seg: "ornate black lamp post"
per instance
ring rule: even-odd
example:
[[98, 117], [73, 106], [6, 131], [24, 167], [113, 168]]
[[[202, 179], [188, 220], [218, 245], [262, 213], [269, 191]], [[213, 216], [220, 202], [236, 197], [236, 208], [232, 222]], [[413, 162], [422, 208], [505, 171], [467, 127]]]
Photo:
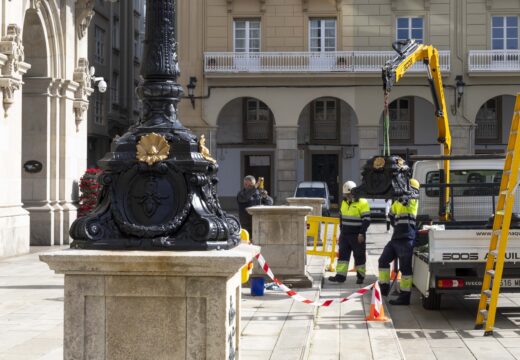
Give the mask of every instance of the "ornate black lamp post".
[[144, 80], [136, 90], [143, 103], [143, 109], [139, 123], [114, 142], [111, 151], [98, 164], [104, 171], [99, 180], [103, 188], [97, 208], [92, 214], [76, 220], [71, 227], [72, 247], [95, 249], [122, 249], [191, 250], [228, 249], [238, 245], [240, 226], [238, 220], [222, 211], [216, 193], [218, 165], [205, 146], [204, 136], [198, 138], [182, 125], [177, 116], [178, 103], [183, 94], [182, 87], [176, 82], [179, 73], [176, 55], [175, 26], [177, 0], [147, 0], [146, 29], [143, 65], [140, 72]]

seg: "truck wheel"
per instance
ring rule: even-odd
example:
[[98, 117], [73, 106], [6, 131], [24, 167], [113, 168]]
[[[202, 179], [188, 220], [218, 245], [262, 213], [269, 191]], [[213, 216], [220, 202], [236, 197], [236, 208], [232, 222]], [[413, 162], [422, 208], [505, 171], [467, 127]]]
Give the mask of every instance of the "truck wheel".
[[426, 298], [423, 294], [421, 298], [422, 300], [422, 305], [424, 309], [431, 310], [438, 310], [440, 309], [441, 301], [441, 294], [436, 293], [434, 289], [430, 289], [429, 292], [429, 296], [427, 297]]

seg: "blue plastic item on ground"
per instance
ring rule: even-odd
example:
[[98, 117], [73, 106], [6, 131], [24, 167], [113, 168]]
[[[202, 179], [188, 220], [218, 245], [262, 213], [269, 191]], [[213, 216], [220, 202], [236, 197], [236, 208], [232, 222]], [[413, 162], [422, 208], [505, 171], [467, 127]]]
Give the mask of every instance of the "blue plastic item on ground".
[[251, 293], [252, 296], [262, 296], [264, 295], [264, 291], [265, 279], [262, 277], [250, 277]]

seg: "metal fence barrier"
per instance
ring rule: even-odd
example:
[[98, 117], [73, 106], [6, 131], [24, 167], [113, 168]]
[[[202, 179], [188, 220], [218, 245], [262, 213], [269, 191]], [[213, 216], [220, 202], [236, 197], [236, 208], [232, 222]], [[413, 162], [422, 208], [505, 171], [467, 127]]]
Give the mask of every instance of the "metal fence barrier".
[[[312, 249], [307, 250], [307, 255], [325, 256], [329, 258], [330, 260], [328, 267], [328, 271], [335, 272], [335, 260], [337, 256], [337, 241], [339, 230], [340, 219], [336, 218], [319, 216], [307, 216], [307, 238], [311, 237], [313, 241]], [[332, 226], [332, 234], [329, 240], [329, 226]]]

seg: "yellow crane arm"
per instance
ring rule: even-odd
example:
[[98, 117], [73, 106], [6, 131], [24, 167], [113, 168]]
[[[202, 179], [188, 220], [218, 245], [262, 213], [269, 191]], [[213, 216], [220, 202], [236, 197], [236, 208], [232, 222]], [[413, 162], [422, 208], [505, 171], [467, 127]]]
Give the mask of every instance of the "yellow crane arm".
[[[435, 113], [438, 129], [438, 137], [437, 141], [443, 146], [443, 156], [451, 156], [451, 137], [440, 68], [438, 50], [430, 45], [420, 44], [412, 40], [394, 42], [392, 46], [399, 56], [387, 62], [383, 68], [383, 76], [384, 92], [389, 92], [393, 87], [417, 61], [422, 61], [426, 66], [428, 79], [435, 109]], [[449, 204], [450, 200], [449, 189], [450, 188], [446, 187], [444, 193], [444, 205], [439, 211], [442, 218], [448, 221], [449, 217]], [[447, 186], [450, 183], [450, 160], [445, 158], [443, 166], [444, 174], [444, 182]]]

